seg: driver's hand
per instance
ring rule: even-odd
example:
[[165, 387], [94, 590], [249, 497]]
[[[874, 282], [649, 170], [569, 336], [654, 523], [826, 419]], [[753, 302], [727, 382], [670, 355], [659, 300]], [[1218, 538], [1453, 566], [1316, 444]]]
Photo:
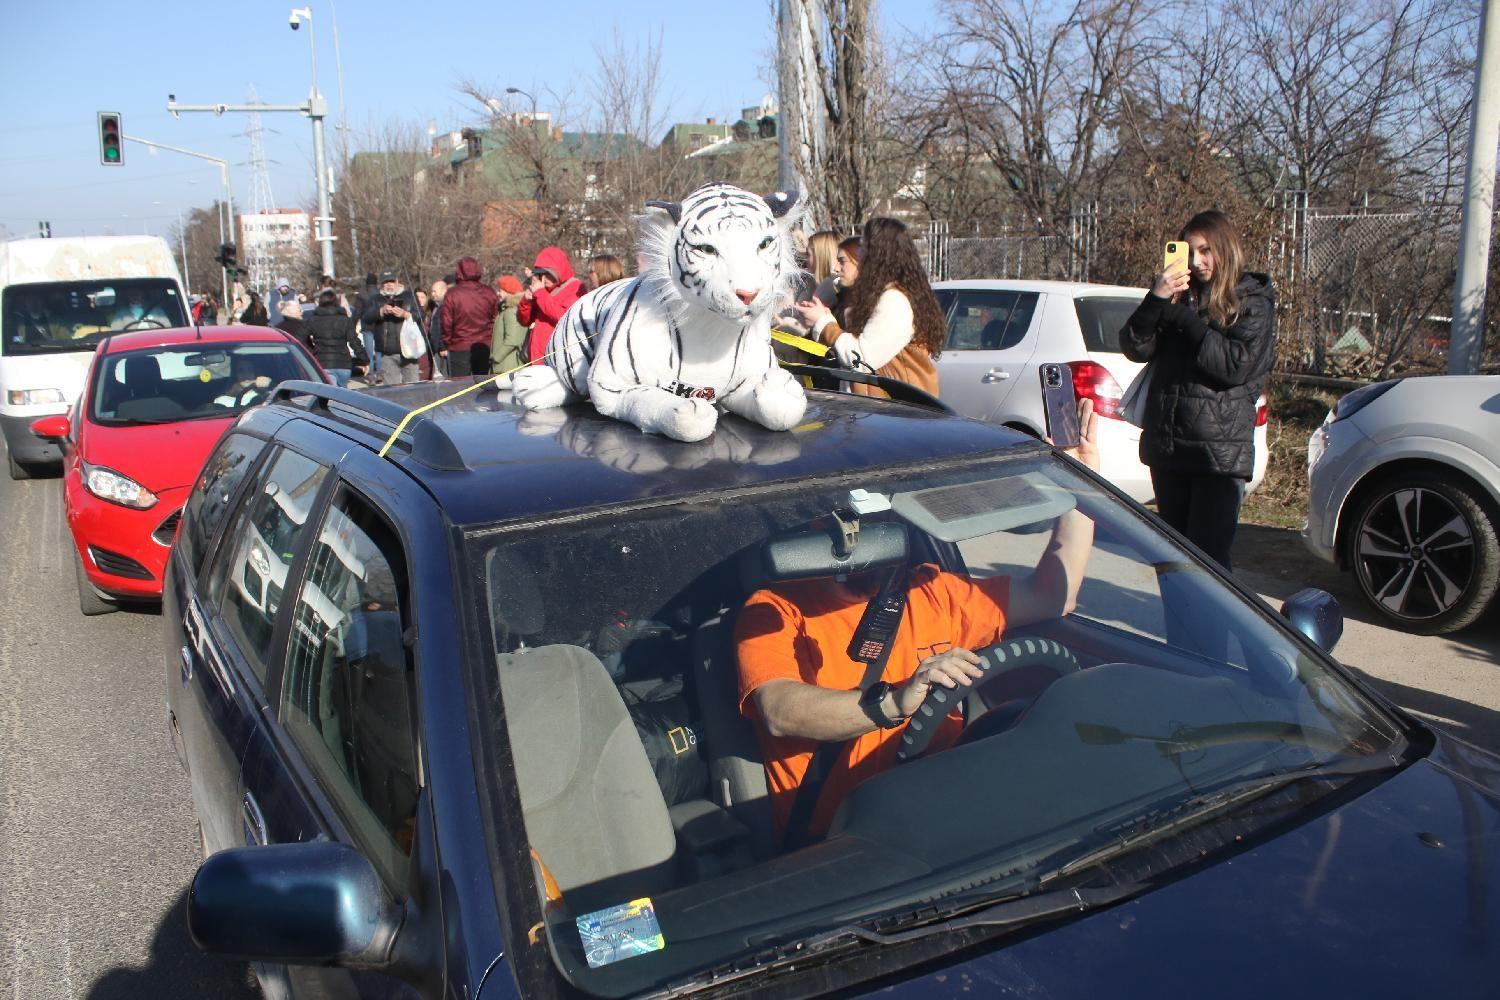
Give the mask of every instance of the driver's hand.
[[916, 712], [935, 685], [951, 689], [970, 686], [974, 680], [982, 676], [981, 657], [966, 649], [956, 647], [923, 660], [911, 678], [892, 692], [897, 709], [903, 718], [908, 718]]
[[266, 389], [270, 387], [271, 381], [269, 377], [263, 375], [261, 376], [257, 376], [253, 381], [253, 387], [260, 389]]

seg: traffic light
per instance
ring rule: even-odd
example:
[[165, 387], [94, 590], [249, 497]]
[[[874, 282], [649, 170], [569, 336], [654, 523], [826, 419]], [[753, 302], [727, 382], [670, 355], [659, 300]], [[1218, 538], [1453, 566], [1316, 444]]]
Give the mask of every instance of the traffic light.
[[100, 162], [105, 165], [121, 165], [123, 161], [123, 144], [124, 138], [120, 114], [111, 112], [98, 112], [100, 152]]
[[225, 270], [234, 271], [238, 269], [237, 256], [237, 245], [233, 243], [224, 243], [219, 246], [218, 251], [213, 259], [220, 264]]

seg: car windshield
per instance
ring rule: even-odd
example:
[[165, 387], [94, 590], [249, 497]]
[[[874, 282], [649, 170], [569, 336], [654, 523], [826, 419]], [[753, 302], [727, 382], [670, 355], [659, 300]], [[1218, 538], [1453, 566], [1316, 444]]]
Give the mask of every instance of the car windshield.
[[286, 343], [250, 342], [196, 342], [186, 345], [146, 349], [107, 355], [98, 366], [91, 392], [90, 412], [93, 420], [106, 425], [148, 424], [228, 416], [265, 399], [276, 384], [290, 379], [322, 380], [305, 353]]
[[[532, 861], [496, 882], [570, 983], [606, 996], [706, 981], [790, 952], [810, 934], [893, 913], [941, 913], [946, 902], [1028, 893], [1113, 853], [1149, 866], [1143, 877], [1200, 860], [1230, 817], [1239, 825], [1218, 847], [1246, 831], [1241, 795], [1324, 794], [1330, 773], [1388, 766], [1401, 731], [1311, 648], [1143, 518], [1048, 451], [966, 463], [781, 484], [743, 493], [556, 516], [544, 525], [500, 525], [468, 534], [494, 658], [483, 680], [498, 786], [515, 788], [516, 803], [492, 818], [509, 842], [497, 854]], [[820, 744], [765, 722], [753, 691], [769, 677], [808, 681], [824, 671], [847, 696], [865, 670], [849, 658], [855, 626], [883, 581], [913, 588], [884, 676], [900, 683], [922, 658], [961, 644], [985, 650], [987, 671], [973, 696], [926, 703], [901, 729], [855, 724], [859, 754], [841, 742], [823, 789], [824, 827], [799, 838], [798, 780]], [[1038, 614], [1038, 582], [1062, 532], [1093, 531], [1075, 607]], [[909, 735], [930, 743], [924, 753], [907, 753]]]
[[115, 278], [93, 280], [15, 285], [5, 289], [3, 305], [3, 351], [6, 355], [19, 355], [92, 350], [102, 338], [112, 332], [187, 326], [187, 322], [176, 282], [162, 278]]

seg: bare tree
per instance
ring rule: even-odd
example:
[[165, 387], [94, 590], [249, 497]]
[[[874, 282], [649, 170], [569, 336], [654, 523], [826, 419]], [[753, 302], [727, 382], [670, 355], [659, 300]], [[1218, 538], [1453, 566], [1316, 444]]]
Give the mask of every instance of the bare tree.
[[[417, 125], [395, 122], [369, 130], [373, 150], [358, 153], [351, 159], [335, 196], [335, 218], [358, 220], [361, 250], [372, 271], [394, 271], [406, 282], [423, 282], [450, 269], [458, 257], [482, 252], [481, 227], [488, 190], [483, 178], [465, 177], [461, 181], [446, 172], [446, 160], [433, 158], [425, 131]], [[350, 253], [347, 238], [335, 244], [340, 253]], [[353, 261], [340, 262], [341, 273], [348, 273]]]

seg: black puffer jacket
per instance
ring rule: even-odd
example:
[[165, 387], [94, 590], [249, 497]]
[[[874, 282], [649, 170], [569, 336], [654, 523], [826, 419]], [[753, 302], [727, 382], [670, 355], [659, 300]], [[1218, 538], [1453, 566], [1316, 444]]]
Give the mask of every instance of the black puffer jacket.
[[1274, 291], [1267, 275], [1247, 272], [1236, 287], [1239, 315], [1227, 329], [1210, 320], [1192, 305], [1175, 304], [1148, 293], [1121, 333], [1121, 345], [1126, 356], [1136, 362], [1156, 361], [1148, 394], [1140, 444], [1140, 460], [1152, 469], [1174, 472], [1218, 474], [1248, 480], [1252, 474], [1255, 401], [1263, 390], [1274, 359], [1275, 329]]
[[320, 305], [303, 322], [307, 336], [306, 342], [320, 364], [326, 369], [351, 369], [351, 364], [363, 367], [368, 365], [368, 360], [361, 338], [358, 334], [353, 320], [337, 305], [324, 307]]

